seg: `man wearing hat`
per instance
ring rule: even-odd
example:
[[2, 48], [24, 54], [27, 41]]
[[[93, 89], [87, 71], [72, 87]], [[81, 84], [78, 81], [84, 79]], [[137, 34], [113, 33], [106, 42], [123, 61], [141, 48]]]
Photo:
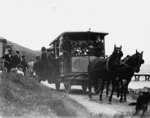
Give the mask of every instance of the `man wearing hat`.
[[26, 68], [28, 68], [28, 65], [25, 58], [25, 55], [23, 55], [22, 58], [21, 63], [23, 67], [24, 76], [25, 74], [26, 76]]
[[8, 52], [8, 54], [5, 54], [2, 58], [4, 61], [4, 67], [8, 68], [7, 69], [8, 74], [9, 73], [12, 67], [13, 58], [12, 55], [12, 49], [9, 49]]
[[40, 76], [39, 72], [40, 73], [41, 66], [40, 68], [40, 56], [36, 56], [36, 58], [34, 59], [36, 59], [33, 65], [33, 70], [37, 76]]
[[42, 51], [41, 56], [42, 65], [42, 69], [41, 69], [43, 73], [43, 77], [45, 77], [42, 79], [46, 79], [47, 78], [48, 68], [48, 64], [46, 56], [47, 56], [47, 49], [44, 47], [42, 47], [41, 50]]
[[19, 63], [20, 65], [21, 61], [20, 52], [18, 48], [16, 51], [16, 53], [13, 58], [13, 65], [15, 69]]
[[42, 51], [41, 56], [41, 60], [44, 62], [48, 61], [46, 60], [47, 50], [45, 47], [42, 47], [41, 50]]

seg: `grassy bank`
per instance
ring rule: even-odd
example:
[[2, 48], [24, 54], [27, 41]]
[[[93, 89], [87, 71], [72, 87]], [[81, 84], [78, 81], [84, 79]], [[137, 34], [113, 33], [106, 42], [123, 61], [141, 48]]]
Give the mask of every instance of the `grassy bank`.
[[81, 117], [93, 117], [92, 114], [88, 113], [86, 109], [81, 105], [75, 101], [74, 101], [62, 93], [51, 89], [39, 83], [32, 77], [26, 77], [13, 73], [6, 75], [1, 75], [0, 78], [0, 116], [5, 117], [26, 117], [30, 118], [35, 117]]

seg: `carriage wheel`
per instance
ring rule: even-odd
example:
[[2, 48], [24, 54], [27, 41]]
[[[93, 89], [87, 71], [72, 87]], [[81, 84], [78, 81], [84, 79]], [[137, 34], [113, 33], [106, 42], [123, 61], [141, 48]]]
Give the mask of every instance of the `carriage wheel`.
[[85, 84], [82, 84], [82, 90], [85, 91], [86, 91], [87, 87], [87, 84], [83, 83]]
[[101, 79], [98, 79], [97, 86], [98, 87], [94, 87], [94, 92], [97, 94], [99, 94], [101, 87]]
[[60, 89], [60, 83], [56, 83], [55, 86], [57, 91], [58, 90]]
[[64, 83], [65, 91], [66, 93], [70, 93], [71, 89], [71, 83], [69, 81], [68, 83]]

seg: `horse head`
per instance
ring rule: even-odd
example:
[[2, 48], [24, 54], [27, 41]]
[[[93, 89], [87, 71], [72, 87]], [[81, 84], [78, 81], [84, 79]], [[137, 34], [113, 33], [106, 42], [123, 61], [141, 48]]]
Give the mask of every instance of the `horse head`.
[[125, 63], [132, 68], [134, 72], [139, 72], [140, 70], [141, 65], [144, 64], [143, 54], [143, 50], [141, 53], [136, 50], [135, 54], [134, 54], [131, 56], [130, 56], [124, 60]]
[[118, 67], [121, 63], [121, 57], [123, 56], [122, 47], [123, 46], [118, 47], [117, 48], [115, 44], [114, 49], [111, 55], [108, 59], [108, 65], [107, 65], [109, 69], [113, 69], [112, 70]]
[[114, 64], [114, 66], [119, 66], [121, 61], [120, 62], [122, 55], [123, 57], [122, 46], [118, 47], [117, 48], [115, 44], [114, 49], [114, 50], [112, 54], [112, 60]]
[[141, 65], [144, 64], [143, 54], [143, 50], [141, 53], [136, 50], [135, 57], [134, 65], [135, 63], [134, 67], [136, 68], [134, 68], [135, 72], [139, 72], [140, 70]]

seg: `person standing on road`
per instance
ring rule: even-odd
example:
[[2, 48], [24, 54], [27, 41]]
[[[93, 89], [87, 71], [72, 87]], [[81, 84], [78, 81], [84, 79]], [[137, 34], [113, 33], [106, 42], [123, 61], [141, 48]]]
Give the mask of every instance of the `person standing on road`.
[[15, 69], [19, 63], [20, 65], [21, 61], [20, 52], [18, 48], [16, 51], [16, 53], [13, 58], [13, 65]]
[[42, 77], [43, 77], [44, 80], [46, 80], [48, 76], [47, 77], [48, 73], [48, 67], [47, 56], [46, 58], [47, 54], [47, 49], [44, 47], [42, 47], [41, 50], [42, 51], [41, 54], [41, 59], [42, 65], [41, 70], [43, 73]]
[[22, 57], [21, 64], [23, 67], [23, 71], [25, 76], [26, 74], [26, 68], [28, 68], [28, 64], [27, 63], [24, 55]]

